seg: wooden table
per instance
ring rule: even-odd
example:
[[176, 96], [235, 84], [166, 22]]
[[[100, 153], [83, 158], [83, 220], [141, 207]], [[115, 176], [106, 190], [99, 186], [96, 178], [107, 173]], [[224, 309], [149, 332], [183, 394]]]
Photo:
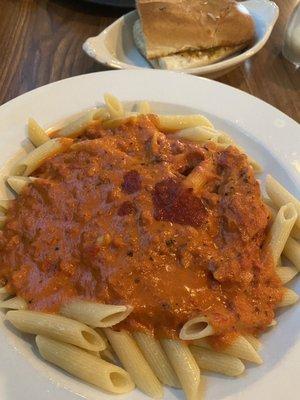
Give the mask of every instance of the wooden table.
[[[97, 34], [128, 10], [115, 9], [94, 4], [85, 3], [79, 0], [0, 0], [0, 104], [5, 102], [25, 92], [45, 84], [75, 75], [103, 70], [104, 68], [85, 55], [81, 48], [82, 44], [86, 38]], [[272, 35], [266, 46], [254, 57], [242, 66], [222, 77], [220, 81], [241, 89], [254, 95], [268, 102], [299, 122], [300, 120], [300, 71], [296, 71], [281, 55], [281, 50], [284, 28], [290, 13], [299, 0], [276, 0], [280, 8], [280, 16]]]

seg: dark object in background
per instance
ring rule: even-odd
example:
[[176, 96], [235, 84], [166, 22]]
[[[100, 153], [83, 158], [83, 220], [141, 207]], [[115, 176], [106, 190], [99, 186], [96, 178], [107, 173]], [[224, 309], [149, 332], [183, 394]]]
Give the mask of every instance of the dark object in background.
[[135, 7], [135, 0], [84, 0], [87, 1], [98, 4], [107, 5], [116, 7], [127, 8], [131, 8]]

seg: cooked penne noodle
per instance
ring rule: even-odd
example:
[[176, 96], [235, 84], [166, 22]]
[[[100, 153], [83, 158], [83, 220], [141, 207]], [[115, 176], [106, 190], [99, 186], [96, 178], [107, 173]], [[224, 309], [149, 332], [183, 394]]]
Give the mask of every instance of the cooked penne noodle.
[[[242, 336], [238, 336], [232, 343], [224, 348], [219, 352], [226, 354], [248, 361], [258, 364], [262, 364], [263, 360], [257, 352], [249, 342]], [[194, 341], [194, 344], [198, 346], [213, 350], [213, 349], [207, 340], [207, 338], [203, 338]]]
[[277, 267], [276, 270], [277, 274], [279, 277], [283, 285], [284, 284], [285, 284], [292, 280], [298, 273], [299, 272], [296, 268], [287, 266], [283, 266], [285, 267]]
[[112, 349], [108, 348], [107, 348], [100, 352], [100, 357], [107, 361], [108, 362], [115, 364], [118, 364], [118, 359], [116, 355]]
[[272, 201], [268, 196], [263, 196], [263, 201], [267, 206], [275, 211], [276, 210], [276, 206], [275, 205]]
[[287, 241], [284, 248], [283, 253], [294, 265], [300, 272], [300, 243], [290, 237]]
[[36, 338], [36, 343], [41, 356], [46, 360], [52, 363], [73, 375], [89, 383], [97, 386], [112, 393], [120, 394], [129, 392], [134, 389], [134, 385], [128, 373], [121, 368], [105, 361], [99, 357], [91, 354], [73, 345], [61, 342], [45, 337], [38, 335]]
[[7, 290], [5, 286], [3, 287], [1, 287], [0, 290], [0, 301], [4, 301], [5, 300], [12, 295], [7, 291]]
[[110, 116], [111, 119], [120, 118], [124, 116], [125, 114], [123, 105], [115, 96], [106, 93], [105, 95], [104, 93], [104, 98], [106, 106], [109, 112]]
[[[193, 275], [181, 273], [179, 279], [186, 291], [177, 290], [180, 300], [173, 298], [174, 304], [184, 303], [180, 320], [162, 299], [174, 295], [159, 281], [164, 277], [174, 288], [176, 276], [170, 277], [176, 262], [177, 247], [181, 252], [182, 242], [178, 238], [191, 237], [194, 247], [183, 251], [183, 257], [188, 256], [192, 271], [197, 270], [197, 260], [192, 259], [194, 249], [202, 249], [203, 265], [212, 260], [230, 259], [238, 254], [250, 254], [253, 239], [257, 249], [248, 260], [240, 258], [239, 263], [226, 266], [228, 276], [235, 276], [237, 267], [246, 272], [253, 265], [264, 265], [266, 253], [272, 252], [277, 275], [283, 285], [292, 280], [300, 270], [300, 243], [295, 239], [300, 239], [300, 202], [269, 174], [266, 179], [266, 196], [264, 200], [272, 215], [272, 224], [266, 241], [266, 230], [262, 228], [262, 235], [244, 238], [239, 226], [248, 214], [235, 209], [234, 204], [229, 205], [230, 214], [223, 225], [223, 206], [211, 216], [207, 215], [208, 239], [201, 234], [201, 225], [192, 221], [199, 208], [195, 193], [207, 188], [206, 198], [213, 204], [222, 204], [229, 184], [231, 193], [241, 193], [240, 200], [243, 205], [243, 192], [235, 184], [235, 177], [240, 176], [239, 184], [245, 184], [248, 197], [253, 199], [253, 221], [261, 216], [257, 209], [261, 204], [255, 193], [256, 187], [252, 175], [263, 171], [260, 164], [250, 156], [225, 132], [216, 129], [204, 115], [163, 115], [153, 113], [148, 101], [139, 102], [133, 112], [125, 110], [124, 105], [112, 94], [104, 94], [105, 106], [84, 112], [63, 121], [46, 131], [31, 117], [28, 121], [28, 137], [36, 148], [17, 162], [14, 168], [6, 167], [7, 183], [21, 197], [15, 214], [9, 208], [12, 200], [0, 199], [0, 229], [7, 225], [1, 234], [1, 246], [5, 249], [1, 259], [3, 266], [0, 293], [0, 309], [8, 310], [5, 318], [19, 331], [36, 335], [37, 348], [43, 358], [76, 377], [112, 393], [121, 394], [131, 391], [136, 386], [147, 395], [156, 399], [163, 398], [163, 385], [183, 389], [187, 400], [199, 400], [202, 394], [201, 369], [236, 377], [245, 371], [244, 360], [258, 364], [263, 362], [259, 352], [262, 343], [252, 334], [238, 334], [242, 330], [237, 313], [233, 310], [227, 310], [232, 323], [228, 329], [224, 325], [217, 333], [210, 323], [214, 310], [207, 309], [205, 315], [199, 315], [203, 302], [219, 294], [209, 282], [195, 286], [198, 296], [194, 297], [194, 286], [190, 285]], [[129, 317], [138, 326], [143, 326], [146, 315], [153, 315], [153, 322], [147, 325], [157, 335], [157, 321], [166, 314], [156, 315], [162, 309], [168, 312], [166, 333], [177, 332], [178, 326], [182, 327], [177, 340], [152, 336], [142, 332], [128, 332], [117, 325], [128, 317], [133, 310], [132, 305], [113, 305], [84, 300], [90, 291], [90, 282], [85, 279], [84, 268], [94, 259], [94, 248], [89, 248], [90, 243], [97, 245], [105, 258], [111, 250], [118, 255], [126, 254], [127, 273], [138, 284], [128, 298], [132, 298], [132, 304], [144, 304], [143, 308]], [[22, 283], [34, 307], [40, 295], [28, 284], [39, 284], [30, 280], [38, 249], [43, 254], [52, 254], [53, 249], [57, 250], [59, 269], [44, 273], [43, 278], [47, 287], [45, 303], [56, 293], [56, 285], [50, 286], [64, 269], [63, 263], [70, 260], [76, 269], [78, 263], [84, 275], [72, 274], [72, 286], [82, 288], [82, 297], [60, 305], [59, 315], [28, 310], [27, 302], [19, 296]], [[254, 332], [263, 322], [261, 314], [273, 313], [281, 287], [272, 285], [273, 279], [277, 279], [274, 269], [268, 281], [258, 273], [249, 290], [239, 281], [219, 281], [224, 303], [240, 302], [246, 310], [250, 302], [248, 292], [253, 287], [266, 286], [266, 291], [257, 291], [255, 300], [263, 305], [259, 310], [252, 308], [248, 311], [249, 332]], [[132, 224], [149, 225], [154, 217], [160, 230], [156, 232], [158, 243], [163, 242], [165, 262], [170, 265], [169, 275], [156, 274], [155, 241], [148, 246], [155, 232], [138, 232], [137, 241], [142, 243], [139, 251], [145, 251], [149, 265], [145, 267], [153, 279], [149, 284], [149, 290], [160, 290], [162, 295], [145, 299], [139, 296], [143, 287], [140, 276], [136, 271], [136, 258], [136, 249], [130, 246], [119, 253], [118, 236], [125, 237]], [[46, 199], [54, 215], [44, 236], [41, 228], [38, 238], [26, 233], [32, 218], [37, 217], [36, 226], [44, 226], [44, 203], [31, 208], [30, 191], [25, 188], [37, 178], [29, 175], [43, 176], [44, 168], [39, 169], [47, 159], [69, 150], [75, 155], [66, 162], [63, 155], [56, 158], [53, 171], [48, 161], [46, 168], [50, 177], [58, 169], [62, 171], [55, 197], [55, 207], [51, 207], [53, 194]], [[70, 204], [86, 214], [96, 200], [99, 208], [91, 226], [88, 218], [70, 217], [74, 239], [66, 256], [62, 256], [59, 233], [55, 231], [62, 228], [62, 238], [69, 233], [69, 225], [63, 223], [66, 217], [64, 212], [56, 216], [56, 197], [61, 191], [63, 200], [65, 183], [75, 167], [76, 181], [68, 180], [68, 191], [73, 195], [82, 186], [88, 195], [75, 195]], [[124, 278], [123, 266], [112, 259], [98, 267], [93, 277], [96, 285], [100, 285], [109, 267], [115, 269], [111, 290], [108, 282], [99, 295], [99, 299], [106, 293], [108, 302], [114, 303], [114, 284]], [[278, 308], [292, 305], [300, 299], [295, 291], [284, 287]], [[131, 216], [121, 222], [131, 204], [133, 194], [136, 209], [146, 207], [143, 215]], [[221, 229], [227, 245], [222, 252], [215, 234]], [[77, 246], [77, 236], [89, 230], [86, 246]], [[227, 333], [237, 335], [231, 343], [221, 348], [223, 335]], [[101, 218], [108, 210], [106, 202], [112, 203], [109, 220], [103, 222]], [[189, 215], [172, 218], [185, 204]], [[282, 266], [281, 256], [287, 257], [295, 266]], [[93, 130], [93, 139], [83, 142], [88, 132]], [[14, 243], [19, 243], [23, 249], [14, 254]], [[125, 280], [118, 296], [125, 299], [122, 291], [129, 283]], [[270, 324], [264, 323], [265, 328], [276, 326], [277, 322], [274, 318]], [[222, 166], [228, 158], [228, 169], [225, 175]], [[237, 235], [232, 235], [232, 219], [235, 223]], [[27, 241], [33, 245], [32, 252], [26, 250]], [[29, 276], [23, 276], [24, 264], [29, 270]], [[202, 150], [196, 147], [187, 141], [201, 144]], [[93, 188], [103, 203], [93, 197]], [[267, 229], [269, 221], [262, 221], [262, 227]], [[143, 175], [147, 173], [147, 182], [141, 183]], [[94, 179], [103, 166], [103, 175]], [[24, 216], [24, 229], [18, 223]], [[79, 264], [85, 256], [87, 265]], [[196, 316], [186, 321], [186, 315]], [[149, 126], [147, 118], [156, 126]], [[61, 288], [68, 290], [68, 282]], [[250, 182], [245, 176], [250, 171]], [[117, 184], [118, 194], [112, 187]], [[16, 224], [18, 232], [12, 233]], [[8, 292], [15, 287], [16, 293]], [[171, 138], [179, 139], [175, 144]]]
[[22, 191], [28, 184], [33, 182], [36, 178], [30, 177], [12, 176], [11, 176], [7, 178], [7, 182], [10, 187], [18, 194], [20, 194]]
[[87, 353], [97, 357], [100, 357], [100, 352], [98, 351], [93, 351], [84, 349], [85, 353], [86, 351]]
[[285, 288], [282, 300], [278, 305], [278, 307], [284, 307], [292, 305], [296, 303], [299, 299], [299, 295], [291, 289], [287, 288]]
[[190, 349], [200, 369], [203, 369], [215, 372], [229, 376], [237, 376], [242, 374], [245, 369], [244, 365], [241, 360], [236, 357], [231, 356], [226, 354], [216, 352], [208, 349], [202, 348], [198, 346], [190, 346]]
[[115, 364], [118, 364], [118, 359], [106, 336], [103, 331], [99, 328], [95, 328], [96, 331], [101, 337], [104, 341], [106, 348], [102, 351], [101, 352], [101, 357], [105, 359], [106, 361], [111, 362]]
[[142, 101], [138, 103], [138, 113], [141, 114], [149, 114], [151, 113], [151, 109], [150, 105], [148, 101]]
[[300, 237], [300, 229], [298, 225], [294, 225], [294, 226], [291, 232], [291, 236], [295, 239], [298, 239], [299, 241]]
[[266, 180], [266, 191], [268, 195], [277, 208], [281, 207], [287, 203], [293, 203], [293, 204], [296, 209], [298, 217], [297, 218], [296, 225], [300, 230], [300, 201], [297, 199], [284, 187], [273, 177], [271, 175], [267, 175]]
[[214, 128], [213, 127], [212, 123], [205, 117], [199, 114], [193, 115], [156, 115], [157, 119], [156, 123], [158, 128], [162, 131], [175, 131], [184, 129], [197, 126], [206, 126], [210, 128]]
[[269, 327], [273, 327], [277, 325], [277, 320], [275, 319], [271, 320], [273, 321], [267, 326]]
[[291, 237], [293, 237], [295, 239], [300, 240], [300, 228], [295, 224], [291, 232]]
[[63, 151], [68, 150], [66, 149], [72, 145], [72, 139], [62, 138], [54, 138], [56, 139], [51, 139], [46, 142], [32, 151], [16, 164], [14, 168], [14, 174], [19, 175], [28, 176], [38, 168], [47, 158], [52, 157]]
[[23, 310], [27, 309], [27, 304], [25, 300], [23, 298], [19, 297], [12, 297], [12, 298], [0, 302], [0, 308], [6, 309]]
[[297, 213], [295, 208], [292, 203], [288, 203], [280, 208], [273, 223], [269, 233], [269, 245], [271, 249], [275, 265], [277, 265], [278, 261], [287, 241], [291, 231], [294, 225], [297, 218]]
[[183, 342], [174, 340], [166, 339], [162, 339], [161, 342], [162, 346], [168, 357], [178, 377], [186, 396], [187, 400], [198, 400], [200, 396], [201, 386], [200, 387], [201, 375], [200, 370], [190, 350], [187, 345]]
[[105, 332], [113, 348], [125, 369], [130, 375], [138, 388], [151, 397], [158, 399], [163, 397], [163, 390], [162, 386], [153, 372], [136, 343], [130, 334], [123, 330], [119, 332], [113, 330], [109, 328], [105, 328]]
[[48, 314], [40, 312], [21, 310], [16, 311], [8, 311], [5, 318], [12, 323], [17, 329], [23, 332], [50, 337], [50, 338], [72, 344], [85, 349], [95, 351], [101, 351], [105, 349], [105, 344], [102, 338], [91, 328], [77, 321], [54, 314]]
[[184, 186], [189, 187], [187, 188], [192, 188], [195, 193], [199, 192], [203, 187], [206, 184], [208, 175], [207, 174], [204, 170], [202, 166], [201, 165], [196, 167], [195, 167], [184, 180], [183, 182]]
[[215, 333], [213, 328], [209, 323], [206, 317], [202, 316], [198, 316], [186, 322], [183, 326], [179, 334], [179, 338], [183, 340], [194, 340], [213, 335]]
[[[277, 214], [278, 210], [276, 206], [269, 197], [264, 197], [263, 199], [265, 203], [266, 204], [267, 204], [272, 215], [272, 219], [274, 219]], [[290, 235], [294, 238], [296, 239], [300, 239], [300, 228], [296, 225], [297, 221], [293, 227]]]
[[95, 118], [96, 112], [96, 110], [91, 110], [79, 118], [71, 122], [67, 125], [58, 131], [57, 134], [61, 137], [72, 138], [72, 139], [77, 137], [81, 135], [91, 123]]
[[106, 120], [110, 118], [110, 115], [107, 109], [105, 108], [98, 108], [97, 110], [96, 108], [93, 118], [94, 120], [98, 120], [102, 121]]
[[6, 213], [11, 204], [12, 200], [0, 200], [0, 211], [4, 212], [5, 213]]
[[3, 229], [5, 225], [7, 217], [3, 215], [0, 215], [0, 229]]
[[59, 313], [67, 317], [75, 319], [84, 323], [94, 328], [97, 327], [109, 327], [114, 325], [120, 322], [126, 318], [132, 311], [132, 307], [128, 306], [116, 305], [110, 305], [91, 302], [79, 300], [75, 300], [64, 304]]
[[102, 126], [107, 129], [111, 129], [116, 128], [130, 121], [134, 122], [135, 121], [137, 120], [137, 117], [133, 115], [134, 116], [126, 116], [118, 118], [110, 119], [103, 121]]
[[228, 144], [233, 143], [232, 139], [227, 135], [223, 132], [218, 131], [212, 128], [205, 126], [195, 126], [195, 127], [183, 129], [175, 132], [174, 136], [185, 140], [189, 140], [194, 142], [198, 142], [202, 144], [208, 141], [211, 141], [220, 144]]
[[256, 351], [261, 350], [259, 349], [263, 346], [262, 345], [259, 339], [254, 336], [250, 334], [246, 334], [245, 336], [244, 334], [244, 337], [252, 346]]
[[159, 380], [165, 385], [178, 388], [181, 386], [177, 377], [169, 361], [158, 340], [151, 336], [140, 332], [135, 332], [133, 336], [148, 363]]
[[268, 206], [269, 210], [271, 214], [271, 220], [273, 223], [278, 213], [278, 209], [276, 208], [275, 208]]
[[49, 140], [50, 140], [50, 138], [45, 131], [33, 118], [29, 118], [28, 123], [28, 136], [30, 140], [33, 144], [34, 146], [38, 147], [40, 146]]

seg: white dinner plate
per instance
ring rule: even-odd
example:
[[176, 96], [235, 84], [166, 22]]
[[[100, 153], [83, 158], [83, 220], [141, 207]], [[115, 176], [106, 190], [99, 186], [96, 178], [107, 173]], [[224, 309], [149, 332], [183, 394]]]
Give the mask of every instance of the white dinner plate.
[[[97, 36], [88, 38], [83, 45], [83, 49], [86, 53], [97, 61], [112, 68], [119, 69], [133, 69], [148, 68], [152, 69], [152, 67], [140, 53], [134, 43], [132, 31], [134, 23], [138, 17], [137, 11], [133, 11], [120, 18], [104, 30]], [[274, 2], [267, 0], [247, 0], [242, 3], [248, 10], [252, 17], [255, 23], [255, 39], [251, 47], [246, 49], [219, 62], [205, 66], [181, 70], [186, 73], [207, 76], [214, 78], [218, 77], [226, 73], [235, 68], [261, 50], [267, 41], [277, 20], [279, 12], [278, 6]]]
[[[154, 110], [167, 113], [180, 113], [201, 112], [212, 120], [216, 127], [231, 133], [237, 142], [246, 148], [248, 152], [260, 162], [266, 171], [271, 173], [283, 183], [291, 192], [300, 198], [300, 129], [297, 123], [271, 106], [243, 92], [217, 82], [184, 74], [146, 70], [136, 71], [109, 71], [74, 77], [42, 87], [19, 97], [0, 107], [0, 165], [2, 165], [25, 143], [27, 118], [31, 115], [44, 126], [48, 126], [57, 121], [80, 111], [102, 103], [103, 93], [110, 92], [117, 96], [129, 106], [139, 100], [146, 99], [150, 101]], [[206, 378], [206, 400], [294, 400], [299, 398], [300, 386], [300, 305], [282, 311], [278, 319], [278, 325], [262, 337], [263, 343], [262, 355], [265, 361], [262, 366], [248, 365], [245, 374], [239, 378], [231, 378], [221, 377], [211, 373], [202, 373]], [[89, 385], [81, 382], [40, 359], [30, 337], [17, 333], [4, 322], [0, 312], [0, 400], [79, 400], [82, 396], [90, 400], [102, 399], [107, 400], [145, 400], [149, 398], [137, 390], [130, 394], [121, 396], [108, 395]], [[165, 389], [165, 400], [183, 399], [183, 392], [176, 390]], [[300, 280], [295, 279], [292, 286], [300, 293]]]

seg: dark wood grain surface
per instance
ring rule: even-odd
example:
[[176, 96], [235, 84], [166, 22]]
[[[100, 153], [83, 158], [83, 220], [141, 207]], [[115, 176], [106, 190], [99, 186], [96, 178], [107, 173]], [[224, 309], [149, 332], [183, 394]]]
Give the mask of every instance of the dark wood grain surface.
[[[96, 63], [82, 51], [82, 44], [86, 38], [97, 34], [123, 14], [126, 10], [113, 8], [84, 2], [79, 0], [0, 0], [0, 105], [5, 102], [27, 91], [48, 83], [72, 76], [101, 70], [105, 68]], [[299, 122], [300, 120], [300, 73], [282, 57], [281, 50], [284, 28], [290, 14], [299, 0], [280, 0], [276, 1], [280, 8], [280, 17], [268, 43], [259, 53], [240, 67], [219, 79], [220, 81], [250, 93], [268, 102]]]

